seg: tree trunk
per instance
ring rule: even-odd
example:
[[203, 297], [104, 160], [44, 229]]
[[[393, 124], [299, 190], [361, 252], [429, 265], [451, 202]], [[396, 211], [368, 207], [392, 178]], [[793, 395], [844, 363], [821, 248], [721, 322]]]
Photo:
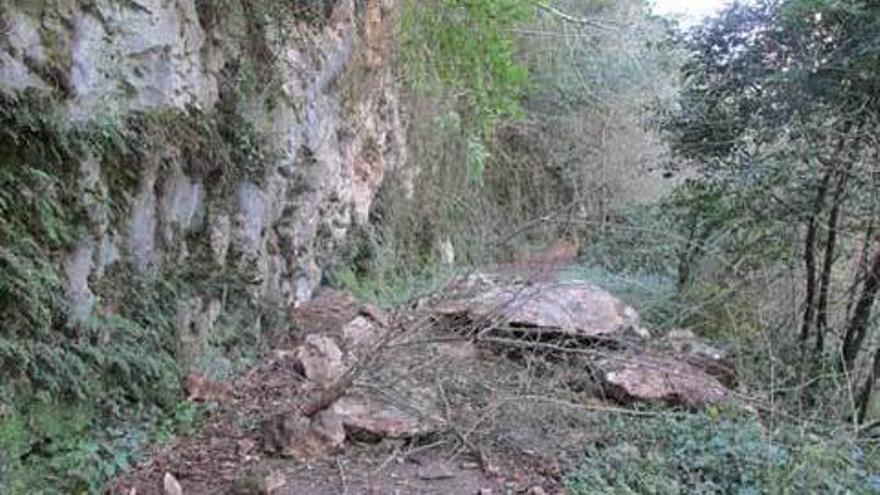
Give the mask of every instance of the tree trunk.
[[870, 248], [870, 240], [873, 236], [874, 228], [873, 219], [872, 219], [861, 240], [857, 240], [857, 250], [854, 257], [855, 263], [853, 270], [853, 279], [847, 292], [847, 303], [845, 311], [845, 316], [848, 321], [856, 302], [856, 297], [868, 271], [868, 255]]
[[819, 220], [825, 201], [832, 173], [829, 168], [820, 182], [811, 214], [808, 222], [805, 243], [804, 259], [806, 271], [806, 285], [805, 304], [800, 338], [802, 351], [805, 351], [814, 317], [816, 294], [816, 240], [818, 232]]
[[683, 294], [689, 283], [690, 279], [691, 267], [694, 261], [696, 252], [695, 246], [696, 242], [695, 237], [698, 228], [695, 221], [691, 227], [687, 241], [683, 251], [680, 253], [679, 258], [677, 284], [677, 289], [679, 294]]
[[830, 288], [830, 283], [838, 232], [837, 227], [843, 196], [848, 182], [849, 172], [848, 167], [840, 174], [832, 202], [831, 210], [828, 216], [828, 229], [825, 246], [822, 272], [820, 276], [818, 300], [816, 312], [816, 343], [813, 355], [820, 356], [824, 349], [824, 339], [828, 324], [828, 300]]
[[866, 335], [872, 312], [873, 305], [880, 286], [880, 246], [876, 246], [871, 267], [866, 276], [862, 291], [846, 329], [843, 346], [843, 353], [844, 369], [848, 372], [852, 370], [857, 356]]
[[865, 380], [856, 398], [856, 406], [857, 422], [862, 425], [867, 418], [868, 408], [871, 400], [874, 387], [876, 383], [877, 376], [880, 375], [880, 347], [874, 353], [872, 368], [869, 375]]

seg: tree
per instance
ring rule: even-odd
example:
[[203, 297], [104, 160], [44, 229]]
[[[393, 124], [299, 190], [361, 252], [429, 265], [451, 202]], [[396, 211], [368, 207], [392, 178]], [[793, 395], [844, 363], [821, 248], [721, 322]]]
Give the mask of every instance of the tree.
[[[849, 234], [864, 230], [865, 200], [875, 201], [869, 190], [877, 167], [874, 135], [878, 130], [880, 100], [880, 3], [868, 1], [791, 0], [779, 3], [735, 4], [717, 18], [694, 30], [682, 41], [691, 53], [683, 72], [685, 80], [678, 107], [665, 121], [665, 129], [676, 156], [697, 168], [701, 181], [723, 182], [733, 194], [752, 198], [737, 214], [744, 217], [760, 212], [775, 221], [798, 226], [804, 295], [798, 333], [802, 357], [823, 355], [832, 325], [829, 305], [834, 296], [833, 268], [838, 259], [841, 229], [847, 227]], [[865, 338], [876, 292], [870, 269], [852, 315], [842, 315], [844, 369], [851, 371]]]

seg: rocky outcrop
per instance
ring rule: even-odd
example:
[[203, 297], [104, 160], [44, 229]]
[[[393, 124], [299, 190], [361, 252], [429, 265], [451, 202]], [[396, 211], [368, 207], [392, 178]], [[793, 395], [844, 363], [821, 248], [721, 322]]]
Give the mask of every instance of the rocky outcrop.
[[[237, 297], [247, 297], [251, 306], [294, 307], [309, 299], [322, 278], [322, 269], [353, 227], [366, 222], [373, 198], [386, 173], [403, 164], [405, 150], [401, 108], [382, 55], [392, 1], [369, 0], [366, 12], [353, 0], [321, 1], [327, 7], [305, 16], [301, 4], [259, 0], [216, 2], [205, 0], [43, 0], [5, 2], [0, 11], [0, 91], [7, 96], [40, 95], [56, 102], [58, 118], [76, 127], [106, 129], [124, 134], [133, 116], [160, 123], [155, 131], [163, 136], [148, 152], [109, 161], [100, 149], [82, 148], [77, 185], [87, 227], [63, 261], [70, 318], [82, 322], [95, 312], [114, 312], [100, 287], [109, 272], [119, 273], [121, 265], [142, 277], [159, 278], [174, 266], [200, 266], [197, 280], [232, 272], [246, 283]], [[183, 353], [189, 362], [196, 360], [216, 331], [218, 317], [231, 311], [229, 298], [208, 290], [193, 290], [195, 295], [181, 299], [176, 320]], [[196, 159], [187, 147], [187, 139], [205, 139], [203, 128], [220, 128], [222, 141], [235, 148], [230, 159], [223, 150], [205, 150], [217, 159]], [[161, 128], [176, 119], [188, 120], [193, 136]], [[244, 315], [244, 327], [261, 324], [258, 315]]]

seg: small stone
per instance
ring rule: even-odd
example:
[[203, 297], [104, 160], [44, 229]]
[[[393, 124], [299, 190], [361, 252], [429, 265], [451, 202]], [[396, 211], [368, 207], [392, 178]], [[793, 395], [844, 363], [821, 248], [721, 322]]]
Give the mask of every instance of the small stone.
[[166, 472], [164, 476], [163, 483], [164, 495], [182, 495], [183, 493], [181, 486], [175, 477], [170, 473]]
[[265, 486], [267, 494], [272, 495], [278, 492], [282, 488], [286, 485], [286, 480], [282, 473], [277, 472], [273, 472], [266, 477], [265, 482]]
[[453, 478], [454, 476], [453, 472], [445, 463], [437, 461], [438, 462], [431, 462], [419, 468], [417, 475], [421, 480], [437, 480]]
[[238, 449], [238, 454], [241, 456], [246, 456], [252, 452], [256, 446], [256, 442], [249, 438], [244, 438], [239, 440], [237, 445]]
[[188, 400], [196, 402], [223, 402], [228, 400], [232, 395], [232, 387], [227, 383], [216, 381], [210, 379], [202, 373], [191, 373], [186, 377], [184, 386], [187, 392]]
[[546, 495], [546, 491], [540, 486], [537, 486], [537, 485], [530, 488], [527, 493], [529, 495]]
[[478, 491], [478, 495], [491, 495], [493, 494], [493, 490], [489, 488], [483, 488]]

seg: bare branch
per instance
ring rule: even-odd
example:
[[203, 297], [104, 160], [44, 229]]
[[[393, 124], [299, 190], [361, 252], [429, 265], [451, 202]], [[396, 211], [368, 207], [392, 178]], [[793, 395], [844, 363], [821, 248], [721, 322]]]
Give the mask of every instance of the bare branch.
[[[589, 26], [605, 30], [614, 30], [618, 28], [613, 21], [582, 17], [576, 17], [570, 14], [564, 12], [550, 5], [540, 2], [536, 4], [538, 8], [553, 15], [566, 22], [577, 24], [584, 26]], [[610, 26], [606, 24], [613, 24]]]

